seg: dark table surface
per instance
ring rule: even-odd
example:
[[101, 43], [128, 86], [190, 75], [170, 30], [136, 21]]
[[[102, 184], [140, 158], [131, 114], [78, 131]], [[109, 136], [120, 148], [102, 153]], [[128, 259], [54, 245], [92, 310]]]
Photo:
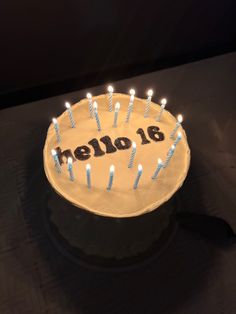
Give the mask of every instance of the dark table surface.
[[[125, 313], [134, 314], [139, 313], [236, 314], [236, 244], [225, 241], [221, 228], [209, 226], [208, 236], [197, 231], [202, 228], [196, 215], [195, 232], [180, 226], [171, 243], [159, 258], [154, 259], [141, 267], [118, 273], [91, 270], [77, 265], [66, 259], [53, 245], [47, 235], [40, 219], [40, 213], [44, 204], [44, 193], [37, 187], [47, 185], [42, 166], [42, 149], [50, 119], [64, 111], [64, 101], [77, 101], [88, 92], [84, 90], [0, 111], [0, 158], [1, 162], [0, 179], [0, 314], [15, 313], [53, 313], [102, 314]], [[147, 88], [152, 87], [155, 91], [154, 101], [163, 96], [168, 98], [168, 108], [173, 114], [184, 113], [184, 123], [192, 153], [190, 172], [185, 183], [180, 192], [182, 210], [188, 213], [207, 215], [224, 218], [236, 233], [236, 88], [235, 80], [236, 66], [236, 52], [225, 55], [120, 81], [114, 83], [115, 91], [126, 92], [132, 87], [136, 88], [138, 96], [144, 97]], [[95, 95], [104, 92], [105, 86], [88, 89]]]

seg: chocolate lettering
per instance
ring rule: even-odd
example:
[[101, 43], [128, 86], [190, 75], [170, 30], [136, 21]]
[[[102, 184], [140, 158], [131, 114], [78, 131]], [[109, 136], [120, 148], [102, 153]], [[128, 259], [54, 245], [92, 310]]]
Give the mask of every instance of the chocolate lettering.
[[80, 146], [75, 149], [74, 154], [77, 159], [82, 161], [85, 160], [89, 159], [91, 155], [90, 154], [91, 151], [89, 147], [84, 145], [82, 146]]
[[62, 151], [60, 147], [56, 147], [55, 149], [57, 153], [60, 164], [60, 165], [64, 163], [67, 163], [67, 159], [70, 157], [72, 158], [73, 162], [76, 161], [76, 160], [73, 155], [70, 149], [69, 149]]
[[103, 156], [105, 153], [101, 148], [99, 143], [97, 139], [94, 138], [87, 143], [92, 146], [94, 150], [94, 157], [96, 157]]
[[116, 152], [117, 149], [116, 148], [112, 143], [111, 138], [109, 136], [105, 136], [101, 138], [100, 137], [100, 141], [105, 144], [106, 148], [106, 152], [107, 154]]
[[[87, 143], [91, 145], [94, 151], [94, 157], [97, 157], [112, 153], [116, 152], [118, 148], [118, 150], [125, 150], [130, 148], [132, 144], [131, 140], [126, 137], [119, 137], [115, 139], [114, 143], [113, 145], [112, 140], [108, 135], [101, 137], [99, 142], [95, 137]], [[74, 163], [77, 159], [83, 161], [89, 159], [91, 156], [91, 150], [87, 145], [83, 145], [77, 147], [74, 151], [74, 156], [71, 150], [69, 149], [62, 151], [60, 147], [56, 147], [55, 149], [57, 153], [59, 160], [60, 164], [66, 163], [68, 158], [71, 157]], [[147, 132], [150, 139], [156, 142], [161, 141], [165, 139], [164, 133], [159, 130], [161, 129], [157, 126], [150, 126], [147, 128]], [[140, 128], [135, 132], [140, 135], [142, 141], [141, 143], [142, 145], [150, 143], [143, 129]], [[101, 149], [100, 142], [101, 142], [105, 145], [106, 149], [106, 153]]]
[[147, 138], [142, 128], [140, 128], [135, 132], [141, 136], [142, 142], [141, 143], [142, 145], [150, 143], [150, 142]]
[[157, 142], [158, 141], [163, 141], [164, 139], [164, 134], [158, 130], [160, 130], [160, 128], [156, 126], [149, 126], [147, 129], [148, 134], [149, 136], [152, 140]]
[[117, 149], [122, 150], [129, 149], [131, 147], [132, 143], [130, 139], [126, 137], [118, 137], [114, 142], [114, 143], [117, 148]]

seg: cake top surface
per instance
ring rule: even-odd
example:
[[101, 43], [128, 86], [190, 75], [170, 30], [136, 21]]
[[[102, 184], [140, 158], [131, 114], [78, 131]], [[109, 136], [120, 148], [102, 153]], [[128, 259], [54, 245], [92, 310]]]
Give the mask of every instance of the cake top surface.
[[[113, 112], [109, 112], [109, 96], [106, 94], [93, 97], [93, 101], [98, 103], [98, 115], [101, 127], [99, 132], [95, 117], [90, 117], [88, 99], [83, 99], [71, 107], [75, 128], [71, 127], [68, 111], [63, 112], [57, 119], [61, 141], [57, 142], [53, 122], [49, 127], [44, 148], [44, 167], [46, 175], [50, 183], [57, 193], [74, 205], [99, 215], [119, 218], [137, 216], [156, 209], [171, 198], [174, 193], [181, 187], [189, 169], [190, 153], [185, 132], [180, 124], [178, 129], [182, 134], [182, 138], [178, 143], [167, 167], [161, 169], [154, 181], [152, 177], [157, 167], [159, 157], [164, 163], [177, 135], [171, 140], [170, 135], [176, 125], [177, 119], [164, 109], [160, 122], [155, 121], [161, 110], [160, 105], [151, 102], [148, 117], [144, 117], [147, 100], [135, 97], [129, 123], [125, 122], [130, 99], [129, 95], [114, 93], [112, 98]], [[60, 158], [61, 166], [61, 174], [56, 171], [54, 160], [51, 153], [51, 149], [56, 149]], [[136, 142], [136, 151], [132, 168], [128, 168], [132, 149], [132, 142]], [[70, 181], [67, 160], [70, 155], [73, 160], [72, 168], [74, 181]], [[111, 164], [115, 168], [111, 190], [106, 190], [109, 184]], [[116, 102], [120, 103], [116, 127], [113, 126], [115, 110], [114, 110]], [[142, 173], [136, 189], [134, 189], [134, 184], [137, 177], [139, 163], [142, 165]], [[88, 188], [86, 166], [90, 163], [91, 188]]]

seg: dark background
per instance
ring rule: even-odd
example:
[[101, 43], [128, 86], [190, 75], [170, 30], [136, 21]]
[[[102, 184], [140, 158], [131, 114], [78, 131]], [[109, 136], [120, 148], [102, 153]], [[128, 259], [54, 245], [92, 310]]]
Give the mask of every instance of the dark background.
[[170, 0], [124, 1], [120, 0], [106, 1], [90, 0], [76, 1], [52, 0], [48, 1], [30, 0], [3, 0], [1, 4], [0, 22], [1, 42], [0, 65], [0, 107], [6, 107], [83, 88], [105, 83], [158, 69], [176, 65], [235, 50], [236, 46], [235, 5], [235, 0], [214, 1], [184, 0], [176, 1]]
[[[236, 314], [236, 245], [225, 240], [219, 227], [208, 226], [208, 235], [179, 227], [173, 240], [160, 257], [142, 267], [121, 273], [94, 271], [75, 264], [59, 251], [47, 234], [42, 216], [48, 184], [44, 175], [42, 160], [42, 151], [47, 130], [51, 117], [62, 113], [65, 101], [75, 102], [82, 98], [88, 89], [95, 95], [104, 91], [104, 83], [119, 79], [114, 85], [118, 91], [125, 92], [132, 83], [140, 95], [155, 82], [155, 98], [161, 96], [168, 96], [168, 109], [175, 115], [180, 112], [184, 113], [184, 124], [191, 149], [191, 166], [187, 179], [179, 192], [183, 211], [191, 214], [224, 219], [236, 232], [236, 148], [235, 144], [236, 124], [236, 92], [235, 88], [236, 52], [124, 80], [125, 77], [196, 60], [235, 50], [235, 14], [234, 1], [168, 1], [106, 1], [63, 2], [51, 0], [47, 2], [2, 0], [0, 10], [1, 49], [0, 54], [0, 106], [5, 107], [54, 95], [59, 96], [0, 111], [0, 230], [0, 314], [7, 314], [157, 314]], [[64, 95], [64, 91], [77, 91]], [[203, 224], [196, 223], [200, 231]]]

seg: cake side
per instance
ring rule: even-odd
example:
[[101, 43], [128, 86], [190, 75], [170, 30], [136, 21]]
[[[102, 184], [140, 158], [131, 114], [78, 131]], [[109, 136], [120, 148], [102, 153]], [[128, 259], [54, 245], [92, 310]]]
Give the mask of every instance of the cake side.
[[[51, 193], [48, 205], [48, 215], [54, 234], [60, 242], [65, 242], [67, 247], [76, 254], [77, 250], [80, 250], [88, 256], [105, 259], [121, 260], [134, 257], [148, 250], [156, 242], [160, 240], [165, 232], [172, 232], [175, 226], [174, 215], [176, 208], [174, 199], [170, 200], [155, 211], [150, 212], [140, 216], [128, 218], [114, 218], [98, 216], [89, 212], [74, 206], [68, 203], [55, 193]], [[160, 247], [164, 243], [159, 243]]]

